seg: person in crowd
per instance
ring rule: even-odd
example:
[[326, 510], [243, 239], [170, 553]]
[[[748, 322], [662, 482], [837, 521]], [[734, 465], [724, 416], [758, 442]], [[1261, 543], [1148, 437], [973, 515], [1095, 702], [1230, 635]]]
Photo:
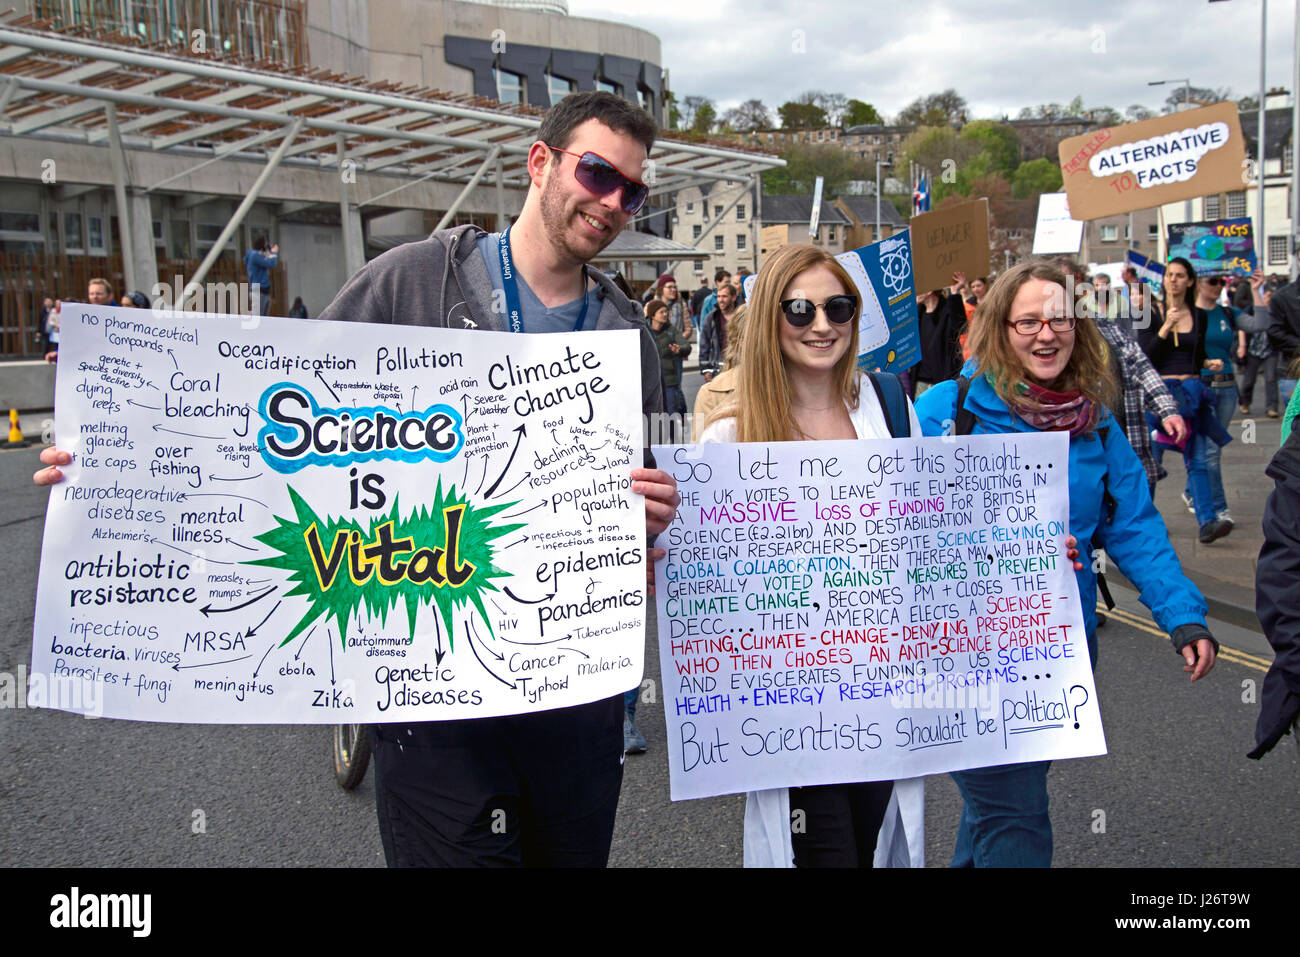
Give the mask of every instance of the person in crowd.
[[[638, 212], [649, 191], [639, 177], [658, 132], [652, 116], [612, 93], [593, 91], [568, 95], [545, 114], [525, 160], [529, 186], [520, 215], [504, 234], [488, 234], [471, 224], [438, 231], [425, 240], [399, 246], [364, 265], [320, 315], [320, 319], [369, 323], [424, 323], [432, 342], [443, 328], [542, 333], [580, 330], [638, 330], [643, 416], [662, 413], [659, 359], [639, 308], [589, 264]], [[509, 716], [447, 721], [400, 721], [371, 727], [380, 836], [389, 866], [473, 866], [604, 867], [610, 850], [624, 760], [621, 738], [623, 693], [587, 704]], [[652, 540], [673, 522], [680, 499], [672, 475], [655, 467], [630, 469], [630, 490], [644, 499], [646, 536]], [[43, 451], [36, 484], [60, 482], [70, 453], [52, 448]], [[503, 296], [520, 304], [513, 323], [493, 304]], [[651, 547], [648, 559], [659, 560], [666, 552]], [[501, 262], [514, 265], [507, 278]]]
[[[1295, 420], [1300, 411], [1300, 390], [1295, 390], [1282, 416], [1281, 442], [1285, 443], [1293, 429]], [[1292, 363], [1289, 373], [1292, 378], [1300, 378], [1300, 357]]]
[[675, 331], [689, 339], [693, 337], [693, 328], [689, 309], [685, 300], [680, 294], [676, 280], [671, 273], [665, 273], [659, 277], [656, 285], [658, 298], [666, 305], [669, 311], [669, 320]]
[[716, 302], [713, 308], [706, 313], [701, 325], [700, 336], [700, 370], [706, 383], [719, 371], [727, 343], [728, 325], [732, 318], [737, 307], [734, 287], [726, 276], [718, 281], [716, 293]]
[[259, 234], [253, 239], [252, 248], [245, 253], [244, 263], [249, 283], [257, 289], [257, 300], [253, 303], [257, 315], [269, 315], [271, 297], [270, 270], [278, 263], [278, 244], [271, 245], [268, 252], [268, 240], [265, 234]]
[[700, 314], [700, 327], [702, 333], [704, 317], [707, 317], [716, 305], [718, 289], [725, 284], [731, 284], [731, 273], [723, 268], [715, 270], [714, 280], [715, 288], [705, 297]]
[[[1262, 521], [1264, 540], [1258, 557], [1256, 579], [1256, 608], [1265, 636], [1274, 650], [1274, 659], [1264, 677], [1255, 734], [1256, 747], [1247, 754], [1250, 758], [1259, 759], [1278, 744], [1284, 735], [1291, 732], [1300, 740], [1300, 626], [1300, 590], [1295, 586], [1300, 580], [1300, 430], [1290, 430], [1265, 472], [1276, 484], [1266, 503]], [[1284, 419], [1284, 432], [1290, 426], [1290, 419]]]
[[692, 441], [698, 442], [709, 417], [717, 408], [731, 401], [736, 387], [736, 368], [739, 364], [748, 306], [738, 306], [728, 324], [728, 338], [720, 371], [701, 386], [697, 393], [692, 416]]
[[[973, 317], [975, 311], [986, 295], [988, 288], [988, 281], [987, 277], [980, 276], [961, 286], [960, 289], [963, 294], [963, 301], [966, 317], [968, 321]], [[964, 280], [964, 274], [959, 274]]]
[[707, 276], [700, 276], [700, 285], [691, 295], [689, 302], [692, 320], [697, 324], [702, 320], [702, 308], [711, 291]]
[[47, 297], [43, 299], [38, 326], [41, 335], [40, 344], [41, 352], [49, 352], [53, 347], [50, 335], [51, 329], [50, 318], [55, 310], [55, 299]]
[[112, 288], [108, 280], [101, 278], [93, 278], [88, 281], [87, 292], [87, 302], [96, 305], [113, 305], [115, 301], [112, 292]]
[[1214, 395], [1201, 381], [1202, 369], [1214, 374], [1223, 372], [1223, 359], [1209, 358], [1206, 351], [1208, 316], [1196, 303], [1196, 274], [1189, 260], [1177, 256], [1167, 264], [1163, 280], [1164, 302], [1153, 307], [1153, 323], [1139, 332], [1139, 343], [1179, 405], [1180, 414], [1188, 424], [1190, 435], [1182, 447], [1200, 543], [1208, 544], [1229, 534], [1233, 527], [1231, 522], [1218, 520], [1207, 467], [1206, 443], [1227, 444], [1232, 438], [1221, 425], [1214, 409]]
[[[1220, 425], [1227, 431], [1236, 411], [1239, 394], [1235, 379], [1234, 358], [1240, 363], [1244, 358], [1247, 346], [1246, 332], [1239, 324], [1240, 313], [1233, 307], [1220, 304], [1219, 299], [1224, 291], [1225, 279], [1220, 276], [1206, 276], [1198, 279], [1196, 306], [1207, 314], [1205, 350], [1208, 359], [1219, 359], [1222, 364], [1218, 372], [1202, 368], [1201, 383], [1211, 393], [1211, 405]], [[1221, 448], [1216, 442], [1201, 443], [1215, 516], [1218, 521], [1233, 528], [1234, 522], [1228, 506], [1221, 470]], [[1183, 497], [1185, 503], [1194, 502], [1189, 475]]]
[[1244, 415], [1251, 414], [1256, 384], [1261, 370], [1264, 375], [1264, 394], [1266, 414], [1269, 418], [1277, 418], [1281, 407], [1279, 383], [1279, 356], [1269, 342], [1270, 308], [1272, 292], [1267, 286], [1262, 272], [1257, 270], [1249, 279], [1239, 279], [1233, 298], [1233, 305], [1240, 310], [1239, 325], [1247, 332], [1247, 351], [1241, 366], [1239, 411]]
[[665, 411], [671, 415], [684, 416], [687, 411], [684, 395], [681, 386], [681, 360], [689, 356], [692, 348], [690, 338], [679, 331], [671, 322], [669, 305], [664, 300], [654, 299], [645, 306], [645, 314], [660, 358], [665, 394]]
[[1300, 356], [1300, 276], [1293, 282], [1277, 285], [1279, 277], [1274, 277], [1268, 282], [1273, 288], [1269, 309], [1270, 322], [1268, 330], [1269, 345], [1278, 355], [1279, 368], [1284, 371], [1279, 383], [1279, 405], [1287, 406], [1296, 387], [1297, 380], [1292, 367]]
[[743, 306], [746, 302], [746, 298], [744, 290], [746, 278], [753, 274], [747, 266], [739, 266], [734, 277], [734, 283], [736, 291], [738, 304]]
[[50, 363], [57, 362], [57, 357], [61, 333], [61, 318], [62, 300], [54, 299], [50, 311], [46, 317], [46, 343], [45, 362]]
[[1092, 298], [1095, 305], [1095, 315], [1114, 321], [1118, 317], [1121, 307], [1121, 303], [1111, 286], [1111, 278], [1109, 274], [1099, 271], [1093, 278], [1092, 283], [1093, 287]]
[[[860, 305], [852, 279], [830, 253], [810, 244], [787, 244], [770, 255], [760, 269], [748, 309], [733, 401], [714, 411], [701, 436], [701, 442], [767, 442], [869, 438], [919, 434], [915, 414], [895, 377], [860, 374], [856, 364]], [[745, 866], [871, 867], [876, 859], [877, 843], [896, 784], [890, 780], [751, 792], [746, 799]], [[886, 855], [918, 860], [922, 848], [919, 832], [885, 848]], [[899, 783], [899, 804], [919, 805], [923, 799], [921, 779]], [[790, 825], [792, 808], [805, 811], [806, 829], [794, 834]]]
[[[1193, 682], [1205, 676], [1213, 667], [1218, 645], [1205, 625], [1206, 602], [1184, 574], [1147, 489], [1146, 473], [1106, 406], [1115, 399], [1108, 371], [1107, 347], [1090, 319], [1073, 315], [1072, 303], [1066, 304], [1066, 276], [1045, 262], [1013, 266], [994, 281], [972, 333], [973, 359], [965, 365], [961, 379], [936, 385], [917, 400], [916, 410], [924, 435], [1061, 431], [1069, 433], [1069, 529], [1077, 542], [1080, 561], [1075, 563], [1089, 655], [1094, 667], [1097, 659], [1095, 550], [1101, 549], [1136, 586], [1160, 627], [1167, 631]], [[1038, 761], [954, 772], [952, 776], [962, 794], [963, 808], [952, 865], [966, 867], [1050, 866], [1053, 844], [1047, 789], [1048, 762]]]
[[301, 296], [295, 298], [289, 312], [289, 318], [308, 319], [309, 315]]
[[955, 377], [962, 366], [961, 338], [966, 326], [966, 315], [959, 288], [965, 277], [954, 274], [951, 294], [946, 295], [943, 289], [932, 290], [918, 299], [918, 327], [921, 355], [920, 361], [909, 371], [916, 398], [929, 388], [938, 383]]
[[146, 294], [141, 291], [137, 290], [124, 296], [121, 305], [128, 308], [145, 309], [150, 309], [151, 305], [150, 301]]

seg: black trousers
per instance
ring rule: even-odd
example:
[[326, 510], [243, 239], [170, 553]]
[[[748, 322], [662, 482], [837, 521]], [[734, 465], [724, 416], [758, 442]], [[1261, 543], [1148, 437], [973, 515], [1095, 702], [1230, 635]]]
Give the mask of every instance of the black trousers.
[[390, 867], [604, 867], [608, 859], [623, 769], [623, 695], [590, 704], [525, 715], [452, 721], [378, 725], [372, 729], [378, 820], [386, 861]]
[[792, 835], [795, 867], [800, 868], [872, 868], [877, 839], [893, 787], [893, 781], [883, 781], [795, 788], [789, 789], [791, 813], [804, 811], [804, 829], [794, 828]]

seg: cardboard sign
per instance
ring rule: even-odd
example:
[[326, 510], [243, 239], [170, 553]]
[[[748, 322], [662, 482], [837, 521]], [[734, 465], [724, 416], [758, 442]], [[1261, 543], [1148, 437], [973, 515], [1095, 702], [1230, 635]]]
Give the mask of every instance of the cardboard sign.
[[1062, 141], [1058, 148], [1065, 187], [1073, 216], [1083, 221], [1225, 191], [1241, 190], [1245, 184], [1246, 160], [1237, 107], [1232, 101], [1116, 127], [1106, 128]]
[[762, 789], [903, 778], [962, 769], [1102, 754], [1106, 748], [1088, 654], [1076, 577], [1064, 553], [1069, 515], [1068, 487], [1066, 434], [1037, 432], [914, 439], [656, 446], [656, 459], [676, 477], [682, 500], [676, 520], [657, 541], [668, 553], [655, 567], [659, 644], [673, 801]]
[[485, 717], [567, 707], [620, 693], [641, 681], [644, 638], [644, 505], [630, 489], [629, 471], [640, 459], [639, 345], [634, 330], [527, 335], [468, 330], [158, 312], [79, 304], [66, 310], [57, 384], [57, 445], [75, 456], [49, 498], [34, 623], [32, 674], [48, 678], [29, 704], [118, 718], [193, 723], [364, 723]]
[[1249, 276], [1257, 268], [1252, 222], [1248, 217], [1207, 222], [1172, 223], [1167, 226], [1168, 258], [1182, 257], [1189, 260], [1198, 276]]
[[1034, 255], [1053, 254], [1078, 254], [1081, 245], [1084, 223], [1072, 218], [1066, 193], [1047, 193], [1040, 195], [1032, 251]]
[[920, 342], [917, 327], [916, 300], [912, 285], [910, 231], [906, 230], [882, 240], [835, 256], [854, 280], [862, 305], [859, 323], [858, 368], [898, 373], [910, 368], [920, 360]]
[[919, 294], [951, 285], [953, 272], [964, 272], [969, 279], [986, 275], [990, 268], [990, 254], [988, 236], [988, 200], [982, 198], [974, 201], [950, 206], [913, 217], [911, 222], [914, 287]]
[[761, 229], [760, 236], [760, 249], [762, 254], [767, 255], [789, 242], [789, 227], [786, 223], [781, 225], [766, 226]]

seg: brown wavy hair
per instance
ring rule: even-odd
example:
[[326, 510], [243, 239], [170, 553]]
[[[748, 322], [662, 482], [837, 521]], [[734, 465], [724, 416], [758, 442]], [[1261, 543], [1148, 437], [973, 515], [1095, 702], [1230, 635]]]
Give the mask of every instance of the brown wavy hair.
[[[790, 244], [780, 247], [762, 264], [748, 302], [743, 340], [741, 344], [736, 387], [732, 402], [713, 412], [708, 422], [730, 417], [736, 418], [736, 442], [793, 441], [798, 437], [792, 407], [792, 398], [780, 337], [785, 319], [780, 304], [794, 278], [808, 269], [823, 266], [833, 274], [846, 293], [857, 295], [857, 288], [847, 271], [827, 251], [809, 244]], [[857, 366], [859, 302], [849, 326], [849, 345], [844, 356], [831, 371], [837, 390], [850, 409], [856, 410], [860, 396]]]
[[999, 397], [1010, 405], [1017, 385], [1026, 379], [1024, 366], [1012, 348], [1010, 337], [1015, 334], [1008, 324], [1013, 303], [1021, 288], [1030, 280], [1042, 280], [1059, 286], [1066, 313], [1075, 316], [1074, 345], [1066, 367], [1055, 383], [1048, 384], [1053, 390], [1065, 392], [1079, 391], [1096, 406], [1112, 406], [1117, 398], [1120, 384], [1112, 381], [1109, 348], [1093, 321], [1078, 308], [1076, 303], [1068, 301], [1065, 274], [1047, 262], [1029, 262], [1012, 267], [997, 278], [973, 316], [968, 344], [977, 364], [976, 375], [987, 375]]

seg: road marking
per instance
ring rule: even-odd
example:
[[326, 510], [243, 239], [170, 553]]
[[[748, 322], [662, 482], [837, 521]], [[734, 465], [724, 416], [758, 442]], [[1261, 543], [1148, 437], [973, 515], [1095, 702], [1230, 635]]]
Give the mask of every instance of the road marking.
[[[1266, 673], [1271, 664], [1269, 660], [1221, 644], [1217, 657]], [[1155, 623], [1139, 617], [1135, 614], [1118, 608], [1114, 608], [1105, 613], [1134, 628], [1162, 639], [1167, 639], [1167, 634], [1147, 625]]]

